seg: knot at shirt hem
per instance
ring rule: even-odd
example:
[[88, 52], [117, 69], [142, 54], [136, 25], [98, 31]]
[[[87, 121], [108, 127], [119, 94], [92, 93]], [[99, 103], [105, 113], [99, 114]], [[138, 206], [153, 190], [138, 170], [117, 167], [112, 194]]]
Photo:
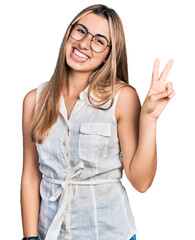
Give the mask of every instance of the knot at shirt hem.
[[118, 179], [99, 179], [80, 181], [75, 181], [75, 177], [76, 178], [81, 174], [84, 169], [84, 165], [81, 161], [80, 163], [71, 168], [70, 168], [65, 181], [55, 179], [47, 177], [43, 173], [42, 177], [47, 181], [54, 184], [59, 184], [60, 186], [57, 190], [49, 199], [49, 200], [53, 202], [60, 198], [59, 201], [58, 210], [48, 230], [46, 235], [45, 240], [50, 240], [57, 239], [64, 216], [65, 213], [66, 215], [66, 210], [68, 202], [68, 188], [67, 190], [68, 185], [73, 184], [80, 185], [101, 184], [112, 182], [111, 183], [117, 182], [120, 180]]

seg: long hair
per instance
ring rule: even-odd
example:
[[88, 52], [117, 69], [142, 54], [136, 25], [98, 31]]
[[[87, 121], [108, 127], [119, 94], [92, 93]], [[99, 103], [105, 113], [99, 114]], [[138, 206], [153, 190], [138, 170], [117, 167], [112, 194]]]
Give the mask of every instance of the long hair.
[[[59, 114], [60, 102], [60, 97], [68, 79], [68, 65], [66, 64], [65, 53], [65, 47], [71, 30], [71, 26], [85, 15], [91, 12], [105, 17], [108, 20], [111, 40], [111, 47], [105, 62], [100, 65], [89, 77], [89, 87], [87, 97], [92, 106], [103, 110], [107, 110], [112, 107], [114, 101], [114, 97], [118, 89], [125, 85], [130, 87], [128, 80], [128, 76], [127, 59], [125, 39], [122, 22], [117, 13], [113, 9], [101, 4], [90, 6], [81, 11], [72, 21], [69, 25], [66, 31], [61, 45], [57, 62], [53, 75], [48, 83], [40, 93], [36, 108], [35, 108], [31, 125], [31, 141], [40, 143], [41, 144], [47, 135], [47, 132], [57, 120]], [[92, 101], [103, 102], [99, 105], [92, 103], [90, 93], [92, 90], [96, 98]], [[107, 109], [100, 107], [110, 100], [112, 98], [110, 106]], [[107, 91], [106, 89], [112, 89]], [[100, 101], [96, 100], [100, 98]]]

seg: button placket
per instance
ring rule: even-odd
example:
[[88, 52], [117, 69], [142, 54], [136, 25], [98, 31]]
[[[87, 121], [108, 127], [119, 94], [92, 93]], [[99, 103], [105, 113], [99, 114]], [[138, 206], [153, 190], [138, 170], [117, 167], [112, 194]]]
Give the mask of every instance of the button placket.
[[67, 129], [66, 138], [62, 143], [64, 147], [65, 146], [64, 152], [65, 154], [65, 159], [66, 163], [63, 164], [63, 167], [66, 168], [70, 165], [69, 160], [69, 145], [68, 147], [69, 143], [70, 129], [70, 125], [68, 120], [66, 121], [67, 125]]
[[70, 166], [69, 159], [69, 149], [68, 144], [69, 146], [69, 142], [70, 128], [68, 120], [67, 123], [67, 132], [66, 143], [67, 157], [67, 161]]

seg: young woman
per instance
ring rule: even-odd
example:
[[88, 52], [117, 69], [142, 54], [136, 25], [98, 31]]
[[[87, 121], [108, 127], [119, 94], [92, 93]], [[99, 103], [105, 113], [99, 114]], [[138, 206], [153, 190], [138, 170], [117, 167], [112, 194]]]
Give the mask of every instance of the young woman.
[[142, 107], [135, 89], [129, 85], [128, 81], [126, 49], [122, 23], [118, 15], [114, 10], [103, 5], [93, 5], [80, 12], [73, 20], [68, 27], [61, 46], [57, 63], [54, 73], [50, 81], [41, 84], [35, 89], [26, 94], [23, 103], [23, 145], [24, 149], [23, 172], [21, 182], [21, 204], [24, 239], [40, 239], [52, 240], [61, 239], [84, 240], [131, 240], [136, 239], [136, 227], [126, 191], [120, 180], [123, 168], [128, 179], [135, 189], [144, 193], [151, 185], [155, 176], [157, 160], [156, 145], [156, 126], [158, 117], [175, 93], [171, 82], [165, 83], [168, 74], [173, 62], [171, 58], [159, 78], [159, 59], [155, 59], [151, 86]]

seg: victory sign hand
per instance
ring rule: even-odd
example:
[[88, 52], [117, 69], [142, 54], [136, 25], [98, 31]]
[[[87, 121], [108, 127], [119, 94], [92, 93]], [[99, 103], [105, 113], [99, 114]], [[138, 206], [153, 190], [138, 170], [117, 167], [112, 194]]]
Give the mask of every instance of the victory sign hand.
[[142, 106], [142, 113], [143, 113], [150, 117], [157, 120], [163, 110], [166, 106], [170, 99], [175, 95], [175, 91], [173, 90], [173, 86], [171, 82], [168, 82], [165, 84], [168, 74], [173, 64], [173, 59], [170, 59], [165, 68], [159, 78], [159, 68], [160, 60], [156, 58], [154, 65], [152, 76], [152, 80], [151, 84], [150, 89]]

